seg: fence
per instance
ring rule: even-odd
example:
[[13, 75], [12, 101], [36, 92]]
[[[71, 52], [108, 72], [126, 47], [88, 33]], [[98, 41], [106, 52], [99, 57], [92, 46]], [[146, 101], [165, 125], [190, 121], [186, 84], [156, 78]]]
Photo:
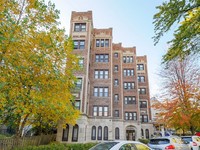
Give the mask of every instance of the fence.
[[11, 150], [18, 147], [22, 147], [31, 146], [29, 145], [34, 146], [43, 145], [48, 144], [53, 141], [55, 141], [56, 137], [56, 135], [54, 134], [50, 135], [46, 135], [36, 136], [29, 137], [17, 138], [19, 139], [14, 138], [0, 139], [0, 150]]

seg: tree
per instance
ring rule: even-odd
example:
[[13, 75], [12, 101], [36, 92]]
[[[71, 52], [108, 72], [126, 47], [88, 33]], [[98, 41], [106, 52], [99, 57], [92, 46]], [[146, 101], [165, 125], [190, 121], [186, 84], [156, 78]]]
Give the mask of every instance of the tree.
[[154, 40], [155, 44], [157, 44], [164, 33], [170, 30], [172, 26], [178, 23], [178, 29], [175, 30], [174, 35], [174, 39], [170, 40], [169, 42], [170, 46], [167, 53], [163, 56], [163, 58], [164, 62], [168, 62], [176, 57], [184, 57], [190, 54], [200, 53], [200, 44], [199, 46], [200, 40], [200, 1], [198, 0], [171, 0], [168, 2], [163, 2], [161, 6], [159, 6], [155, 7], [160, 11], [154, 15], [154, 22], [153, 22], [155, 26], [154, 30], [155, 32]]
[[52, 3], [45, 4], [44, 1], [38, 0], [2, 0], [0, 3], [0, 79], [0, 122], [12, 127], [16, 129], [16, 136], [22, 136], [23, 130], [27, 125], [32, 125], [32, 127], [47, 123], [56, 123], [60, 120], [64, 120], [63, 124], [67, 123], [74, 124], [79, 114], [72, 104], [73, 98], [71, 91], [74, 85], [75, 77], [73, 74], [78, 68], [78, 57], [72, 54], [73, 46], [73, 41], [65, 35], [64, 29], [58, 28], [59, 23], [57, 20], [59, 17], [59, 12]]
[[199, 76], [200, 72], [199, 64], [194, 61], [194, 57], [188, 57], [184, 59], [178, 59], [171, 61], [167, 64], [167, 67], [162, 69], [160, 75], [163, 81], [162, 87], [164, 92], [162, 97], [164, 100], [153, 105], [153, 107], [160, 111], [158, 121], [162, 123], [165, 122], [167, 126], [177, 129], [181, 129], [184, 131], [190, 130], [194, 135], [194, 131], [200, 128], [200, 91], [200, 80]]

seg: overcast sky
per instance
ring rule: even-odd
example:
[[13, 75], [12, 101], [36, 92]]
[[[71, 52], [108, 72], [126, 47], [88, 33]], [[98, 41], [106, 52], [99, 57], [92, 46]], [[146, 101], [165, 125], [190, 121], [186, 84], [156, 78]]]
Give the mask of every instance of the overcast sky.
[[168, 47], [167, 43], [172, 37], [170, 33], [164, 36], [159, 43], [155, 47], [152, 38], [154, 34], [153, 15], [157, 12], [156, 6], [160, 5], [164, 0], [103, 0], [99, 1], [95, 0], [50, 0], [56, 5], [56, 9], [60, 10], [60, 18], [61, 26], [65, 28], [68, 35], [70, 26], [71, 12], [74, 11], [79, 11], [81, 12], [91, 10], [93, 13], [93, 23], [95, 28], [113, 28], [113, 42], [117, 43], [121, 42], [124, 47], [129, 47], [136, 46], [137, 55], [140, 56], [147, 55], [148, 61], [148, 68], [150, 87], [150, 96], [152, 97], [157, 95], [159, 91], [159, 80], [156, 74], [159, 70], [160, 65], [161, 63], [162, 55], [164, 55]]

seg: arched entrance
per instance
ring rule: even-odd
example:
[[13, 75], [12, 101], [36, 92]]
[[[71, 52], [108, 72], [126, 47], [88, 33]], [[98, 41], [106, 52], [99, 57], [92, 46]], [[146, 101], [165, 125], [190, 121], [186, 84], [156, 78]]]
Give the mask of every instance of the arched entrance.
[[126, 129], [126, 140], [128, 140], [135, 141], [136, 139], [136, 128], [134, 126], [130, 125], [131, 126], [127, 126]]

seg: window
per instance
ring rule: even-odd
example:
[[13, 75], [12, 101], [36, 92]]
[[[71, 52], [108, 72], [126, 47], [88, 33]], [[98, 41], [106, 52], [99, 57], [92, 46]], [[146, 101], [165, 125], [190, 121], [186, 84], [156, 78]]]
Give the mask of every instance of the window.
[[104, 78], [104, 72], [105, 71], [101, 70], [99, 72], [99, 78], [102, 79]]
[[81, 40], [79, 43], [79, 49], [85, 49], [85, 40]]
[[86, 31], [86, 23], [75, 23], [74, 27], [74, 31], [78, 32], [82, 31]]
[[109, 47], [109, 39], [96, 39], [96, 47]]
[[115, 79], [114, 82], [114, 86], [118, 86], [119, 84], [119, 83], [118, 79]]
[[105, 47], [109, 47], [109, 39], [105, 39]]
[[93, 116], [108, 116], [108, 106], [93, 106]]
[[97, 79], [99, 78], [99, 71], [97, 70], [95, 70], [94, 74], [94, 78]]
[[143, 137], [144, 136], [144, 132], [142, 128], [141, 130], [141, 136]]
[[79, 110], [80, 110], [80, 100], [76, 100], [75, 103], [75, 108]]
[[125, 120], [129, 120], [129, 113], [125, 113]]
[[134, 82], [124, 82], [124, 89], [128, 90], [126, 89], [130, 90], [128, 89], [134, 89]]
[[85, 40], [74, 40], [74, 49], [85, 49]]
[[133, 61], [133, 57], [131, 55], [130, 57], [130, 63], [134, 62]]
[[145, 131], [146, 137], [146, 139], [149, 139], [149, 130], [147, 128]]
[[140, 108], [147, 108], [147, 102], [145, 101], [140, 101]]
[[119, 101], [119, 96], [120, 95], [116, 94], [114, 96], [114, 101]]
[[96, 140], [96, 127], [94, 126], [92, 126], [91, 139], [92, 140]]
[[124, 69], [124, 76], [134, 76], [134, 69]]
[[97, 116], [98, 112], [97, 114], [98, 110], [98, 107], [97, 106], [93, 106], [93, 116]]
[[137, 70], [144, 70], [144, 65], [142, 64], [137, 64]]
[[137, 116], [136, 112], [125, 112], [125, 120], [137, 120]]
[[127, 104], [136, 104], [136, 100], [135, 96], [125, 96], [124, 99], [124, 103]]
[[99, 93], [99, 89], [98, 88], [94, 88], [94, 96], [97, 97], [98, 97]]
[[104, 88], [100, 88], [102, 87], [98, 88], [98, 95], [99, 97], [103, 97], [104, 95]]
[[105, 40], [101, 39], [101, 47], [104, 47], [104, 41]]
[[102, 140], [102, 127], [100, 125], [98, 128], [98, 140]]
[[102, 107], [105, 109], [103, 109], [104, 113], [104, 116], [108, 116], [108, 107], [106, 106]]
[[[170, 139], [162, 138], [164, 139], [160, 138], [157, 138], [159, 139], [151, 139], [149, 143], [155, 145], [153, 144], [157, 145], [164, 144], [169, 144], [170, 143]], [[173, 137], [172, 139], [174, 143], [175, 142], [176, 144], [176, 141]]]
[[145, 77], [143, 76], [138, 76], [138, 82], [145, 82]]
[[100, 40], [98, 38], [96, 41], [96, 47], [100, 47]]
[[103, 116], [103, 108], [104, 107], [100, 106], [98, 108], [98, 116]]
[[141, 115], [141, 122], [148, 122], [148, 116], [146, 115]]
[[117, 72], [118, 70], [118, 65], [115, 65], [114, 67], [114, 71]]
[[75, 83], [75, 89], [77, 90], [81, 90], [82, 88], [82, 78], [78, 78]]
[[72, 141], [77, 142], [78, 140], [78, 132], [79, 128], [77, 124], [74, 126], [73, 125], [72, 137]]
[[110, 55], [106, 54], [96, 54], [95, 57], [95, 62], [109, 62], [109, 57], [108, 56]]
[[80, 29], [80, 24], [76, 23], [75, 22], [74, 31], [77, 31], [77, 33]]
[[119, 110], [115, 110], [114, 113], [114, 117], [119, 117]]
[[119, 134], [120, 136], [120, 131], [118, 127], [116, 127], [115, 130], [115, 139], [120, 139]]
[[104, 128], [104, 140], [108, 140], [108, 127], [106, 125]]
[[63, 129], [63, 132], [62, 141], [68, 141], [69, 129], [69, 125], [67, 123], [66, 128]]
[[84, 64], [84, 58], [79, 58], [79, 64], [80, 68], [83, 68]]
[[104, 78], [107, 79], [108, 79], [109, 75], [108, 77], [108, 70], [105, 70], [104, 73]]
[[126, 63], [132, 63], [133, 61], [133, 56], [123, 56], [123, 62]]
[[108, 79], [108, 70], [95, 70], [95, 73], [94, 78], [97, 79]]
[[105, 54], [104, 57], [105, 62], [108, 62], [109, 59], [107, 54]]
[[140, 88], [138, 89], [139, 93], [140, 94], [146, 94], [146, 88]]
[[79, 49], [79, 41], [74, 40], [74, 49]]
[[97, 97], [108, 97], [108, 87], [94, 87], [94, 96]]
[[117, 58], [118, 58], [118, 53], [114, 53], [114, 57]]

